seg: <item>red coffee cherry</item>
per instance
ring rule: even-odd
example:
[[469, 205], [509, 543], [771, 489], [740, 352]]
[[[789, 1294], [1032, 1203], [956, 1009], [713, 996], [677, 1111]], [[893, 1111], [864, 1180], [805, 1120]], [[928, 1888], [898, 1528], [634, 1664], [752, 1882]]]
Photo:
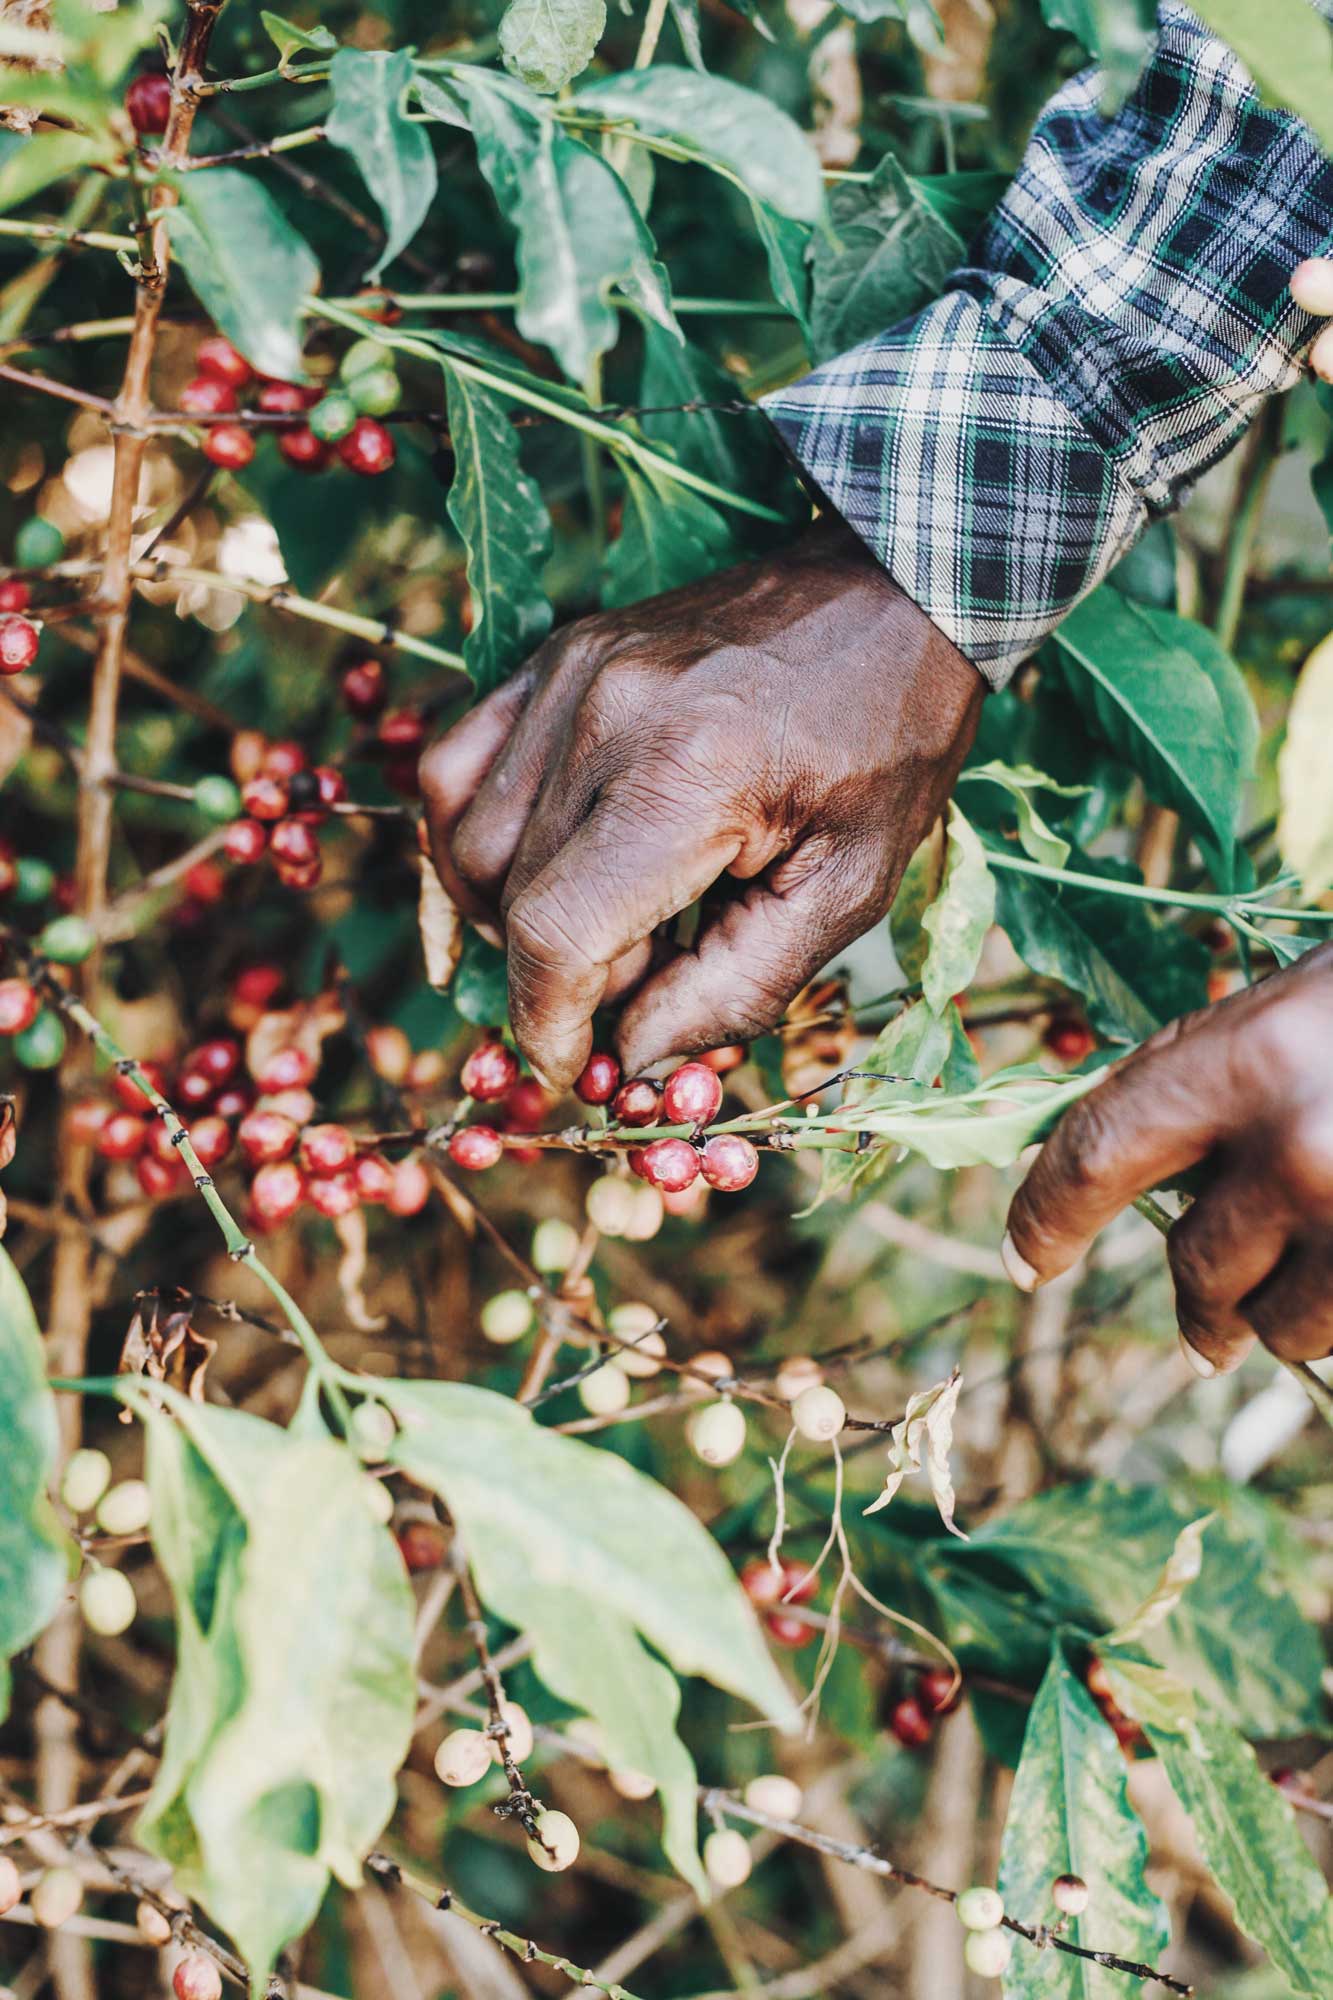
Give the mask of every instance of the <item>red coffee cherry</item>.
[[214, 1101], [214, 1109], [217, 1115], [233, 1123], [244, 1117], [253, 1107], [256, 1094], [251, 1084], [245, 1079], [239, 1079], [219, 1089]]
[[277, 862], [275, 871], [278, 879], [283, 886], [294, 890], [305, 891], [314, 887], [322, 877], [323, 867], [322, 860], [318, 855], [307, 863], [300, 864]]
[[223, 335], [213, 335], [204, 339], [196, 350], [195, 364], [199, 374], [216, 377], [237, 389], [246, 386], [253, 378], [253, 371], [249, 363]]
[[361, 416], [337, 446], [338, 455], [349, 468], [360, 475], [373, 476], [385, 472], [394, 465], [396, 454], [393, 438], [385, 426], [372, 417]]
[[377, 733], [379, 744], [395, 758], [405, 757], [410, 753], [414, 759], [424, 743], [426, 732], [425, 718], [417, 708], [404, 707], [387, 712], [380, 721]]
[[182, 885], [189, 896], [207, 906], [219, 902], [225, 894], [227, 878], [221, 867], [210, 858], [195, 863], [184, 875]]
[[360, 1206], [361, 1199], [355, 1175], [348, 1170], [329, 1176], [313, 1180], [308, 1187], [308, 1201], [317, 1212], [329, 1219], [341, 1218]]
[[201, 1164], [208, 1170], [216, 1166], [230, 1153], [233, 1142], [233, 1134], [225, 1118], [219, 1115], [209, 1115], [189, 1126], [190, 1142]]
[[[113, 1073], [110, 1082], [112, 1092], [120, 1105], [142, 1117], [147, 1115], [149, 1107], [144, 1095], [130, 1076]], [[160, 1095], [164, 1095], [167, 1081], [167, 1072], [164, 1064], [151, 1058], [138, 1062], [138, 1067], [154, 1090]]]
[[190, 1177], [183, 1161], [177, 1155], [165, 1160], [152, 1153], [146, 1152], [137, 1159], [135, 1170], [137, 1179], [142, 1190], [150, 1199], [159, 1200], [190, 1185]]
[[26, 582], [16, 578], [0, 581], [0, 613], [6, 614], [23, 612], [28, 608], [30, 601], [30, 590]]
[[241, 1060], [240, 1043], [229, 1037], [216, 1037], [197, 1045], [185, 1059], [185, 1068], [201, 1072], [215, 1084], [220, 1084], [231, 1079], [239, 1068]]
[[24, 979], [13, 977], [0, 980], [0, 1035], [12, 1036], [21, 1033], [30, 1026], [40, 1012], [41, 1002], [35, 989]]
[[319, 392], [296, 383], [269, 381], [263, 384], [257, 398], [257, 407], [266, 414], [300, 416], [318, 400]]
[[809, 1602], [818, 1590], [818, 1576], [810, 1566], [794, 1558], [780, 1558], [776, 1568], [763, 1557], [748, 1562], [741, 1572], [740, 1581], [751, 1603], [761, 1609], [784, 1608]]
[[214, 464], [225, 470], [241, 470], [251, 462], [255, 453], [255, 442], [251, 431], [243, 425], [223, 422], [210, 427], [204, 440], [202, 448], [204, 455]]
[[409, 1574], [417, 1574], [437, 1569], [442, 1565], [447, 1549], [447, 1541], [442, 1527], [426, 1521], [407, 1520], [397, 1533], [398, 1545]]
[[275, 1228], [295, 1214], [306, 1192], [305, 1178], [292, 1160], [284, 1160], [260, 1167], [251, 1184], [250, 1191], [251, 1216], [253, 1223], [264, 1229]]
[[899, 1700], [890, 1715], [889, 1726], [892, 1733], [904, 1747], [920, 1748], [930, 1740], [933, 1725], [916, 1698], [910, 1695]]
[[639, 1170], [645, 1180], [664, 1191], [678, 1192], [689, 1187], [698, 1176], [700, 1169], [699, 1154], [685, 1140], [678, 1138], [662, 1138], [644, 1148]]
[[1050, 1023], [1043, 1038], [1047, 1049], [1063, 1061], [1077, 1062], [1082, 1060], [1096, 1048], [1096, 1039], [1091, 1030], [1083, 1023], [1071, 1018], [1057, 1018]]
[[243, 968], [234, 976], [231, 987], [231, 999], [247, 1007], [266, 1008], [281, 990], [286, 977], [277, 965], [261, 963]]
[[19, 674], [32, 666], [38, 655], [40, 638], [37, 626], [22, 616], [10, 616], [0, 621], [0, 674], [7, 676]]
[[925, 1669], [918, 1677], [916, 1692], [918, 1701], [928, 1714], [949, 1714], [957, 1708], [961, 1700], [961, 1684], [955, 1684], [955, 1677], [949, 1669], [942, 1666]]
[[357, 1157], [352, 1170], [355, 1178], [358, 1194], [363, 1202], [380, 1204], [388, 1201], [393, 1190], [394, 1178], [392, 1167], [381, 1156], [374, 1154], [364, 1154]]
[[341, 1173], [350, 1167], [356, 1156], [355, 1141], [346, 1127], [334, 1122], [309, 1126], [301, 1136], [299, 1157], [303, 1168], [311, 1176], [326, 1177]]
[[171, 108], [171, 83], [164, 73], [150, 72], [139, 76], [132, 81], [125, 92], [124, 107], [134, 131], [139, 135], [160, 134], [166, 132]]
[[350, 713], [359, 718], [369, 719], [379, 714], [387, 699], [387, 679], [384, 667], [378, 659], [367, 659], [344, 670], [340, 685], [343, 702]]
[[297, 469], [312, 472], [322, 471], [330, 461], [330, 448], [312, 432], [306, 424], [297, 428], [280, 431], [277, 439], [278, 449], [285, 459]]
[[289, 804], [289, 793], [286, 783], [272, 776], [262, 774], [253, 778], [243, 786], [242, 801], [246, 811], [251, 817], [263, 822], [276, 822], [286, 817]]
[[632, 1079], [620, 1087], [613, 1099], [613, 1118], [617, 1123], [634, 1127], [644, 1127], [659, 1122], [661, 1095], [656, 1085], [650, 1079]]
[[741, 1135], [723, 1133], [710, 1138], [704, 1146], [701, 1157], [701, 1171], [704, 1179], [710, 1186], [721, 1191], [732, 1192], [741, 1190], [753, 1181], [758, 1171], [759, 1155], [754, 1145]]
[[804, 1620], [787, 1613], [769, 1613], [763, 1620], [766, 1631], [776, 1643], [790, 1649], [798, 1649], [810, 1643], [816, 1636], [816, 1629]]
[[498, 1162], [504, 1150], [500, 1136], [491, 1126], [478, 1124], [465, 1127], [454, 1133], [448, 1144], [449, 1157], [457, 1166], [472, 1171], [486, 1170]]
[[211, 1102], [216, 1088], [213, 1079], [203, 1072], [187, 1068], [180, 1073], [174, 1084], [173, 1094], [179, 1105], [187, 1109], [199, 1109]]
[[198, 417], [228, 414], [237, 409], [237, 395], [231, 384], [213, 376], [200, 375], [185, 384], [178, 399], [179, 409], [185, 414]]
[[679, 1067], [668, 1076], [664, 1085], [662, 1099], [664, 1122], [702, 1127], [715, 1117], [722, 1101], [722, 1086], [716, 1073], [703, 1063], [691, 1062]]
[[519, 1068], [517, 1057], [504, 1043], [493, 1040], [482, 1044], [471, 1053], [463, 1064], [460, 1080], [463, 1091], [474, 1099], [485, 1102], [494, 1102], [504, 1098], [518, 1078]]
[[748, 1054], [748, 1048], [743, 1044], [721, 1046], [716, 1049], [701, 1052], [695, 1060], [713, 1070], [719, 1075], [727, 1073], [743, 1064]]
[[289, 817], [279, 821], [273, 826], [269, 845], [274, 858], [288, 867], [304, 869], [320, 859], [317, 837], [311, 827], [302, 820]]
[[257, 1109], [248, 1113], [241, 1122], [236, 1135], [248, 1162], [256, 1166], [284, 1160], [294, 1151], [300, 1135], [298, 1128], [290, 1119], [273, 1110]]
[[302, 744], [290, 739], [277, 739], [266, 744], [263, 753], [261, 768], [263, 774], [287, 782], [308, 768], [308, 756]]
[[505, 1109], [509, 1128], [520, 1131], [539, 1131], [543, 1125], [551, 1107], [549, 1095], [534, 1077], [519, 1077], [510, 1088], [505, 1100]]
[[328, 816], [334, 807], [346, 800], [348, 791], [346, 780], [341, 771], [330, 765], [320, 765], [304, 775], [313, 782], [313, 795], [308, 804], [302, 800], [303, 809], [300, 816], [314, 824]]
[[176, 2000], [219, 2000], [222, 1993], [222, 1981], [218, 1966], [212, 1958], [202, 1953], [193, 1953], [179, 1962], [173, 1975], [173, 1990]]
[[262, 1092], [271, 1093], [306, 1088], [313, 1080], [317, 1071], [317, 1060], [303, 1048], [296, 1045], [289, 1045], [275, 1051], [267, 1060], [255, 1080]]
[[411, 1157], [397, 1163], [392, 1170], [393, 1185], [384, 1203], [389, 1213], [404, 1218], [417, 1214], [427, 1205], [431, 1190], [431, 1182], [425, 1166], [419, 1158]]
[[96, 1145], [98, 1153], [105, 1159], [126, 1160], [137, 1157], [143, 1151], [149, 1136], [149, 1126], [146, 1117], [126, 1111], [115, 1111], [103, 1122], [97, 1136]]
[[246, 817], [229, 823], [224, 836], [223, 849], [229, 860], [239, 865], [252, 865], [262, 858], [268, 846], [268, 833], [264, 824], [257, 819]]
[[113, 1114], [111, 1106], [101, 1098], [83, 1098], [75, 1101], [70, 1107], [66, 1118], [65, 1135], [71, 1144], [88, 1146], [96, 1145], [103, 1127]]
[[614, 1055], [608, 1052], [594, 1051], [573, 1086], [576, 1095], [588, 1105], [604, 1105], [613, 1098], [619, 1086], [621, 1073], [620, 1064]]

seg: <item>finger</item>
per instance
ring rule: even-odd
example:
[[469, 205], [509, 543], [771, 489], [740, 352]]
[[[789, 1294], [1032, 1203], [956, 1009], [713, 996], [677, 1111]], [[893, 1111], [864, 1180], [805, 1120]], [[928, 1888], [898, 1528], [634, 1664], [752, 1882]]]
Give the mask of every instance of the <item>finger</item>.
[[1264, 1190], [1254, 1173], [1232, 1168], [1218, 1178], [1190, 1207], [1169, 1233], [1168, 1254], [1175, 1284], [1178, 1319], [1188, 1361], [1202, 1375], [1229, 1372], [1238, 1366], [1254, 1342], [1254, 1329], [1242, 1310], [1241, 1301], [1273, 1272], [1286, 1251], [1291, 1225], [1290, 1213]]
[[811, 839], [707, 921], [692, 950], [678, 954], [646, 981], [624, 1010], [617, 1039], [625, 1072], [633, 1075], [663, 1057], [743, 1041], [772, 1027], [799, 989], [842, 948], [872, 924], [886, 907], [890, 887], [871, 857], [845, 843]]
[[737, 834], [712, 829], [700, 811], [646, 828], [634, 809], [610, 793], [599, 802], [568, 843], [510, 906], [507, 923], [511, 1023], [522, 1052], [554, 1088], [565, 1088], [579, 1072], [591, 1051], [591, 1017], [606, 995], [610, 969], [647, 940], [655, 926], [691, 904], [728, 865], [740, 845]]
[[1215, 1076], [1215, 1046], [1200, 1038], [1197, 1060], [1182, 1059], [1182, 1042], [1193, 1038], [1186, 1022], [1168, 1042], [1136, 1053], [1063, 1116], [1012, 1202], [1002, 1252], [1012, 1280], [1026, 1291], [1072, 1267], [1102, 1228], [1143, 1192], [1186, 1171], [1224, 1137], [1228, 1100], [1224, 1077]]
[[1315, 374], [1323, 381], [1333, 383], [1333, 326], [1324, 329], [1317, 338], [1310, 352], [1310, 364]]
[[1243, 1305], [1247, 1317], [1271, 1352], [1287, 1361], [1315, 1361], [1333, 1354], [1333, 1241], [1321, 1240], [1295, 1243], [1275, 1272]]
[[475, 707], [424, 752], [420, 766], [420, 784], [435, 867], [456, 902], [471, 912], [478, 904], [455, 868], [452, 851], [454, 829], [512, 734], [535, 685], [535, 671], [530, 663]]
[[1333, 316], [1333, 259], [1316, 257], [1305, 260], [1294, 269], [1290, 282], [1291, 294], [1297, 305], [1307, 312], [1320, 317]]

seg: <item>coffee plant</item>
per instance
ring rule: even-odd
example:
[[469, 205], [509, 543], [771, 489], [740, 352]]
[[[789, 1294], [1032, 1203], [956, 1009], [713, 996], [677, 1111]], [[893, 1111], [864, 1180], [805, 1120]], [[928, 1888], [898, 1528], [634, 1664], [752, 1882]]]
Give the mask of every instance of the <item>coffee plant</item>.
[[[915, 855], [886, 926], [803, 991], [775, 1032], [644, 1077], [621, 1076], [609, 1018], [570, 1099], [557, 1101], [514, 1050], [498, 941], [464, 924], [424, 855], [415, 775], [422, 746], [575, 614], [629, 603], [782, 544], [811, 511], [754, 399], [930, 298], [1003, 188], [1037, 107], [1092, 52], [1128, 87], [1156, 12], [1142, 0], [907, 3], [548, 0], [337, 0], [294, 21], [235, 0], [39, 0], [0, 11], [0, 561], [0, 1021], [7, 1246], [0, 1254], [0, 1972], [13, 1996], [308, 1994], [835, 1992], [1099, 2000], [1154, 1988], [1252, 1999], [1333, 1993], [1327, 1837], [1328, 1388], [1266, 1359], [1201, 1386], [1179, 1360], [1158, 1235], [1182, 1191], [1148, 1198], [1067, 1281], [1022, 1300], [995, 1252], [1017, 1160], [1124, 1054], [1170, 1020], [1316, 948], [1333, 920], [1333, 641], [1326, 641], [1333, 404], [1310, 384], [1273, 409], [1175, 525], [1160, 522], [985, 715], [946, 821]], [[1205, 5], [1271, 96], [1331, 126], [1302, 0], [1246, 10]]]

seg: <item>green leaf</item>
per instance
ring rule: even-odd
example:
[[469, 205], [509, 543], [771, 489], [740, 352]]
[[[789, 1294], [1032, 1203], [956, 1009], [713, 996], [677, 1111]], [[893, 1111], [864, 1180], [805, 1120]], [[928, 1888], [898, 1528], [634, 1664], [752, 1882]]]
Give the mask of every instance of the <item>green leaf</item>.
[[467, 550], [467, 572], [474, 622], [464, 641], [464, 658], [480, 695], [491, 691], [547, 634], [554, 614], [540, 584], [540, 571], [551, 550], [551, 524], [539, 487], [522, 467], [516, 431], [505, 404], [443, 361], [450, 435], [456, 466], [446, 506]]
[[1155, 798], [1178, 811], [1215, 849], [1222, 872], [1220, 886], [1231, 887], [1236, 828], [1258, 727], [1251, 722], [1240, 738], [1237, 724], [1254, 713], [1238, 669], [1214, 636], [1199, 624], [1130, 600], [1112, 587], [1103, 587], [1077, 607], [1054, 635], [1063, 679], [1089, 725], [1140, 775]]
[[[705, 408], [645, 415], [639, 420], [645, 435], [667, 446], [679, 463], [728, 489], [761, 495], [772, 504], [779, 504], [784, 490], [800, 494], [774, 430], [754, 404], [731, 415]], [[664, 406], [744, 401], [741, 385], [697, 346], [677, 340], [652, 322], [645, 322], [640, 402], [650, 410]]]
[[8, 1660], [43, 1631], [60, 1604], [67, 1572], [63, 1541], [46, 1493], [59, 1450], [55, 1398], [47, 1385], [42, 1340], [26, 1288], [7, 1252], [0, 1246], [0, 1478], [0, 1720], [7, 1712], [9, 1687]]
[[759, 237], [767, 259], [770, 284], [774, 298], [797, 322], [808, 348], [811, 344], [809, 320], [810, 298], [810, 279], [807, 256], [812, 233], [808, 226], [794, 222], [762, 201], [752, 200], [751, 207]]
[[507, 961], [505, 953], [490, 943], [471, 927], [466, 927], [458, 966], [449, 989], [449, 996], [461, 1016], [476, 1025], [495, 1026], [506, 1021], [508, 1008]]
[[[1090, 1021], [1110, 1040], [1139, 1042], [1171, 1019], [1206, 1003], [1209, 957], [1205, 947], [1177, 925], [1157, 919], [1143, 902], [997, 869], [997, 919], [1030, 969], [1058, 980], [1084, 997]], [[1138, 880], [1130, 867], [1073, 852], [1076, 870], [1116, 880]]]
[[891, 155], [884, 155], [868, 182], [839, 182], [829, 197], [829, 228], [814, 236], [812, 322], [814, 360], [825, 361], [901, 320], [937, 294], [949, 272], [960, 262], [964, 244], [934, 206], [923, 198]]
[[975, 170], [911, 178], [912, 188], [949, 227], [965, 247], [1000, 202], [1011, 182], [1011, 175], [991, 170]]
[[394, 1810], [396, 1773], [410, 1739], [415, 1702], [411, 1593], [393, 1538], [371, 1513], [363, 1468], [343, 1446], [310, 1431], [298, 1436], [239, 1412], [198, 1405], [171, 1393], [170, 1416], [129, 1385], [121, 1392], [147, 1425], [153, 1545], [172, 1588], [178, 1619], [178, 1657], [160, 1769], [136, 1836], [172, 1864], [180, 1888], [199, 1900], [248, 1958], [259, 1997], [279, 1950], [314, 1920], [332, 1875], [349, 1888], [359, 1886], [362, 1859]]
[[713, 508], [688, 489], [673, 484], [664, 476], [626, 463], [621, 532], [608, 547], [603, 569], [602, 604], [607, 608], [633, 603], [704, 577], [735, 558], [736, 550], [727, 524]]
[[324, 53], [330, 53], [339, 47], [337, 40], [330, 30], [320, 24], [308, 30], [271, 11], [260, 9], [260, 20], [279, 52], [280, 63], [285, 66], [295, 54], [302, 50]]
[[179, 203], [166, 211], [166, 225], [173, 249], [196, 296], [216, 325], [261, 374], [297, 381], [305, 375], [299, 327], [302, 301], [318, 285], [319, 267], [312, 252], [259, 180], [233, 168], [212, 168], [177, 176]]
[[450, 81], [466, 103], [478, 149], [478, 160], [502, 210], [518, 230], [519, 328], [525, 337], [551, 348], [569, 379], [582, 384], [596, 358], [616, 343], [619, 319], [608, 297], [613, 285], [678, 338], [665, 275], [656, 261], [654, 243], [622, 180], [599, 155], [556, 128], [538, 99], [527, 100], [514, 85], [501, 85], [485, 71], [459, 66]]
[[108, 141], [63, 131], [44, 131], [22, 138], [7, 131], [0, 136], [6, 143], [0, 151], [0, 214], [7, 213], [47, 187], [96, 160], [109, 158], [113, 149]]
[[1271, 0], [1258, 12], [1250, 0], [1198, 0], [1197, 13], [1222, 36], [1245, 63], [1265, 100], [1293, 112], [1305, 120], [1327, 150], [1333, 150], [1333, 37], [1326, 23], [1306, 0]]
[[1329, 781], [1329, 753], [1333, 735], [1333, 640], [1325, 640], [1311, 653], [1302, 670], [1287, 717], [1287, 730], [1278, 765], [1281, 802], [1278, 842], [1283, 859], [1300, 877], [1304, 896], [1310, 901], [1333, 886], [1333, 785]]
[[1051, 26], [1069, 31], [1100, 61], [1105, 77], [1105, 107], [1112, 110], [1131, 89], [1146, 60], [1156, 28], [1157, 0], [1041, 0], [1043, 16]]
[[325, 125], [329, 142], [350, 154], [380, 210], [386, 229], [386, 244], [368, 274], [374, 279], [412, 241], [430, 208], [438, 183], [431, 143], [421, 125], [406, 118], [402, 102], [414, 76], [414, 62], [408, 50], [387, 54], [340, 48], [330, 68], [334, 105]]
[[529, 88], [552, 95], [560, 91], [589, 65], [606, 26], [605, 0], [511, 0], [500, 22], [499, 43], [505, 66]]
[[821, 167], [808, 137], [788, 114], [766, 97], [725, 78], [671, 65], [655, 65], [607, 76], [581, 88], [576, 99], [579, 109], [613, 120], [624, 120], [645, 134], [675, 142], [700, 161], [725, 171], [754, 197], [789, 219], [811, 225], [823, 219], [824, 207]]
[[[951, 1020], [942, 1017], [922, 999], [905, 1008], [882, 1029], [857, 1067], [871, 1075], [847, 1082], [842, 1112], [878, 1107], [919, 1102], [940, 1073], [949, 1055], [953, 1032]], [[853, 1187], [862, 1192], [884, 1177], [893, 1163], [893, 1148], [883, 1148], [864, 1153], [830, 1150], [823, 1154], [820, 1200]], [[875, 1074], [904, 1078], [904, 1082], [884, 1083], [869, 1080]]]
[[942, 1014], [952, 998], [966, 989], [976, 972], [985, 938], [994, 918], [996, 888], [980, 839], [954, 801], [950, 801], [947, 825], [946, 865], [939, 894], [924, 912], [920, 922], [930, 941], [921, 976], [924, 998], [935, 1013]]
[[1069, 859], [1070, 843], [1051, 829], [1035, 805], [1033, 795], [1044, 790], [1065, 798], [1083, 797], [1091, 789], [1083, 785], [1063, 785], [1030, 765], [1009, 765], [997, 759], [969, 767], [960, 773], [959, 782], [980, 781], [992, 783], [1006, 792], [1015, 806], [1020, 845], [1029, 857], [1047, 866], [1062, 868]]
[[[919, 1153], [934, 1167], [944, 1170], [983, 1164], [1009, 1166], [1027, 1146], [1046, 1134], [1061, 1114], [1095, 1085], [1096, 1073], [1077, 1073], [1059, 1080], [1030, 1067], [996, 1073], [974, 1089], [950, 1097], [933, 1091], [895, 1107], [857, 1109], [858, 1126]], [[832, 1113], [828, 1122], [845, 1121], [846, 1113]]]
[[[1114, 1735], [1056, 1645], [1028, 1720], [1021, 1758], [1009, 1802], [997, 1882], [1007, 1908], [1036, 1923], [1051, 1920], [1051, 1882], [1064, 1872], [1079, 1875], [1091, 1890], [1087, 1915], [1070, 1920], [1064, 1933], [1072, 1942], [1141, 1962], [1155, 1962], [1170, 1940], [1165, 1908], [1146, 1884], [1147, 1833], [1128, 1801], [1125, 1760]], [[1028, 1951], [1017, 1949], [1004, 1976], [1004, 2000], [1124, 2000], [1125, 1975], [1057, 1951]]]

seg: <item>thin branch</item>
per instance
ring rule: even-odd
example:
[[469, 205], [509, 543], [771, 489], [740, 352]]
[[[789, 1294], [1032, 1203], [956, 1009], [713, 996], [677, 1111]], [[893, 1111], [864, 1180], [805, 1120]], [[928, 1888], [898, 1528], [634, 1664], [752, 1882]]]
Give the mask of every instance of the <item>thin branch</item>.
[[22, 369], [0, 361], [0, 379], [30, 390], [93, 410], [107, 419], [111, 419], [113, 407], [109, 399]]

